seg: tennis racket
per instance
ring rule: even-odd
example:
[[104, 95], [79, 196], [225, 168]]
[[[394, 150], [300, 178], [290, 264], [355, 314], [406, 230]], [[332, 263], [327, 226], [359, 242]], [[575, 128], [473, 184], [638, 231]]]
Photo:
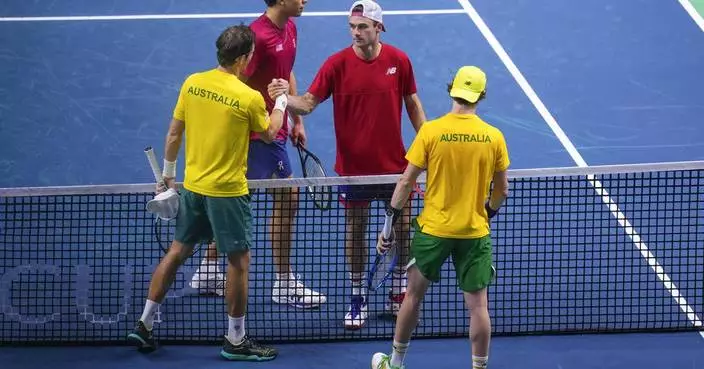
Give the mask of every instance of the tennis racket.
[[[322, 177], [326, 177], [325, 171], [319, 158], [300, 144], [296, 145], [298, 151], [304, 178]], [[322, 210], [327, 210], [331, 208], [332, 191], [331, 186], [322, 185], [322, 186], [309, 185], [307, 188], [307, 192], [309, 196], [313, 201], [316, 207]]]
[[[168, 227], [165, 233], [163, 223], [168, 223], [168, 221], [162, 220], [159, 216], [155, 216], [155, 220], [153, 226], [153, 233], [158, 245], [165, 254], [167, 253], [171, 242], [166, 241], [168, 238]], [[144, 151], [158, 187], [161, 188], [166, 188], [166, 185], [162, 175], [162, 171], [152, 147], [146, 147]]]
[[[164, 254], [166, 254], [171, 244], [171, 238], [173, 237], [173, 233], [171, 229], [171, 220], [164, 220], [155, 215], [155, 219], [152, 230], [157, 243]], [[144, 151], [157, 184], [161, 188], [166, 189], [167, 187], [162, 175], [162, 171], [152, 147], [146, 147]], [[194, 248], [193, 253], [194, 254], [200, 249], [200, 245], [196, 245]]]
[[154, 177], [157, 184], [160, 188], [166, 188], [166, 185], [162, 175], [162, 170], [158, 162], [155, 154], [153, 148], [150, 146], [143, 149], [148, 161]]
[[398, 262], [398, 253], [396, 245], [396, 241], [395, 232], [391, 224], [392, 222], [389, 220], [385, 222], [382, 232], [382, 239], [391, 240], [391, 244], [387, 251], [382, 253], [377, 253], [375, 260], [368, 274], [367, 282], [368, 290], [375, 291], [382, 287], [391, 276]]

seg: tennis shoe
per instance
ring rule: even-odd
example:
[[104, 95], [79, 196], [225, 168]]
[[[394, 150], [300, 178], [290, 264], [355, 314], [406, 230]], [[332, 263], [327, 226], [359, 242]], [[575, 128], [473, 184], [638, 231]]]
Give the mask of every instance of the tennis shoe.
[[346, 329], [351, 330], [357, 330], [362, 328], [366, 322], [368, 315], [368, 308], [365, 296], [353, 295], [351, 299], [351, 303], [347, 312], [344, 318], [344, 324]]
[[300, 281], [298, 275], [295, 280], [278, 280], [274, 282], [274, 286], [272, 292], [272, 299], [275, 303], [282, 304], [287, 304], [297, 308], [307, 309], [316, 308], [318, 307], [326, 302], [326, 295], [308, 288]]
[[278, 354], [277, 349], [259, 344], [247, 336], [237, 345], [233, 344], [225, 335], [221, 356], [227, 360], [238, 361], [267, 361], [275, 359]]
[[403, 369], [404, 366], [399, 367], [395, 367], [391, 365], [390, 361], [390, 357], [386, 354], [377, 352], [373, 355], [371, 363], [371, 369]]
[[156, 344], [151, 330], [148, 330], [142, 321], [138, 321], [134, 329], [127, 337], [127, 341], [131, 343], [137, 347], [139, 352], [144, 353], [148, 353], [154, 351], [156, 348]]
[[192, 278], [190, 282], [190, 286], [198, 291], [199, 295], [210, 295], [225, 296], [225, 276], [224, 274], [217, 265], [209, 264], [201, 265]]

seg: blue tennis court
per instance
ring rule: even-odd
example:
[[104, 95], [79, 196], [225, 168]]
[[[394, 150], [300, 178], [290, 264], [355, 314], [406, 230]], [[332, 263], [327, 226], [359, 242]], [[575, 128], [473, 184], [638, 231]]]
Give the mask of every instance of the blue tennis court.
[[[700, 126], [704, 112], [704, 32], [676, 0], [589, 1], [383, 0], [387, 31], [381, 40], [402, 48], [412, 60], [420, 96], [429, 120], [445, 113], [451, 107], [445, 88], [460, 65], [480, 65], [488, 74], [488, 94], [478, 114], [504, 131], [514, 170], [524, 169], [704, 160], [704, 131]], [[0, 7], [0, 188], [132, 184], [154, 181], [143, 155], [144, 146], [154, 146], [160, 156], [165, 134], [182, 80], [189, 74], [215, 66], [214, 40], [222, 29], [234, 23], [249, 23], [265, 9], [262, 1], [79, 1], [65, 2], [6, 0]], [[683, 329], [700, 323], [704, 313], [703, 224], [688, 225], [689, 240], [655, 232], [643, 242], [683, 295], [673, 297], [673, 289], [657, 274], [631, 233], [608, 212], [593, 229], [613, 229], [604, 240], [614, 239], [620, 249], [612, 251], [606, 243], [597, 246], [602, 264], [590, 262], [589, 250], [578, 249], [574, 275], [601, 275], [615, 269], [616, 294], [584, 297], [598, 305], [579, 306], [580, 311], [599, 311], [598, 300], [660, 301], [657, 306], [622, 304], [653, 328], [663, 316]], [[704, 334], [689, 332], [506, 336], [492, 338], [490, 368], [704, 368]], [[218, 359], [218, 345], [168, 345], [146, 357], [125, 346], [37, 347], [0, 348], [0, 358], [12, 368], [71, 367], [110, 367], [179, 368], [206, 364], [212, 368], [234, 365]], [[298, 21], [299, 41], [295, 70], [300, 91], [306, 89], [326, 56], [350, 44], [345, 13], [349, 4], [330, 0], [311, 0]], [[323, 343], [279, 343], [280, 358], [267, 364], [236, 363], [241, 366], [366, 368], [374, 351], [389, 351], [390, 340]], [[93, 286], [108, 286], [100, 297], [115, 302], [95, 314], [135, 322], [144, 300], [127, 301], [110, 294], [115, 285], [143, 290], [149, 279], [146, 273], [128, 282], [122, 268], [135, 267], [150, 272], [161, 251], [144, 251], [142, 260], [130, 260], [123, 256], [91, 267], [120, 280], [92, 280]], [[412, 341], [405, 366], [467, 367], [471, 361], [467, 338], [438, 338]], [[335, 142], [330, 101], [304, 119], [310, 149], [322, 158], [328, 172], [333, 173]], [[225, 315], [221, 299], [208, 308], [193, 301], [181, 304], [204, 310], [196, 312], [186, 309], [164, 313], [165, 329], [175, 329], [168, 316], [218, 321], [207, 331], [216, 341]], [[658, 204], [651, 208], [630, 204], [623, 184], [624, 191], [611, 194], [635, 228], [669, 226], [643, 214], [666, 205]], [[310, 250], [297, 250], [308, 258], [330, 258], [302, 270], [320, 289], [328, 277], [317, 276], [329, 264], [344, 260], [341, 246], [323, 257], [316, 253], [338, 241], [334, 240]], [[42, 324], [17, 323], [7, 295], [0, 291], [2, 330], [18, 329], [18, 336], [42, 335]], [[312, 321], [315, 315], [276, 308], [255, 319], [263, 324], [268, 319]], [[52, 329], [76, 330], [99, 337], [101, 324], [84, 325], [63, 322]], [[461, 306], [443, 309], [458, 316], [433, 316], [432, 310], [440, 301], [426, 303], [429, 319], [465, 320]], [[50, 264], [70, 263], [70, 257], [47, 250], [35, 251]], [[341, 306], [343, 273], [333, 278], [340, 284], [327, 287], [333, 303]], [[643, 296], [631, 297], [624, 276], [637, 275]], [[70, 293], [42, 296], [40, 287], [26, 293], [32, 299], [75, 299]], [[666, 244], [680, 239], [698, 246], [679, 252]], [[30, 305], [17, 307], [32, 316], [46, 316], [52, 313]], [[409, 146], [415, 134], [404, 112], [404, 142]], [[290, 325], [312, 335], [338, 328]], [[559, 316], [561, 306], [529, 306]], [[704, 219], [704, 206], [686, 208], [698, 219]], [[301, 239], [316, 243], [316, 229], [310, 227]], [[552, 302], [569, 296], [566, 287], [554, 293]], [[0, 282], [0, 290], [13, 281], [7, 269]], [[80, 250], [98, 255], [108, 250], [92, 250], [88, 240]], [[67, 282], [83, 283], [80, 267]], [[11, 259], [16, 251], [4, 243], [3, 257]], [[268, 303], [264, 295], [253, 298], [254, 308]], [[507, 256], [520, 252], [519, 245], [507, 245]], [[540, 291], [528, 291], [525, 299], [531, 302]], [[704, 204], [704, 193], [695, 193], [692, 198]], [[509, 219], [531, 223], [514, 212]], [[392, 323], [379, 323], [383, 332], [392, 329]], [[298, 161], [293, 159], [296, 177], [301, 175]], [[692, 178], [662, 178], [690, 183]], [[628, 258], [629, 265], [608, 264]], [[262, 325], [262, 334], [276, 330]], [[593, 206], [577, 202], [566, 207]], [[145, 234], [129, 242], [143, 242]], [[299, 155], [289, 146], [290, 158]], [[261, 290], [271, 280], [261, 279]], [[423, 328], [433, 333], [433, 323]]]

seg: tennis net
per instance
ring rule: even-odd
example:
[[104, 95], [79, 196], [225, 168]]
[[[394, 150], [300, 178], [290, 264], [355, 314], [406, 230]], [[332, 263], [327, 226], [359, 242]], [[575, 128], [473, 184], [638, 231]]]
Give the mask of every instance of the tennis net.
[[[704, 161], [657, 164], [523, 170], [510, 170], [510, 198], [491, 224], [497, 278], [489, 292], [493, 335], [702, 330], [704, 293]], [[0, 344], [121, 343], [142, 312], [151, 274], [173, 232], [173, 223], [157, 223], [145, 209], [146, 202], [154, 195], [152, 184], [0, 189]], [[342, 326], [351, 291], [345, 255], [345, 219], [343, 206], [337, 201], [341, 186], [394, 185], [397, 176], [250, 181], [255, 228], [247, 319], [248, 333], [260, 341], [279, 342], [392, 338], [394, 322], [386, 316], [387, 288], [369, 294], [369, 319], [363, 329], [351, 332]], [[227, 327], [224, 298], [199, 295], [188, 285], [205, 252], [202, 246], [181, 269], [156, 318], [155, 335], [161, 342], [182, 343], [219, 342]], [[308, 286], [327, 295], [327, 302], [317, 309], [303, 310], [272, 302], [273, 268], [267, 217], [272, 213], [275, 199], [269, 194], [273, 188], [297, 188], [300, 192], [292, 239], [291, 265]], [[468, 317], [449, 261], [443, 266], [442, 280], [429, 288], [415, 337], [467, 336]], [[366, 235], [371, 265], [376, 237], [383, 223], [383, 202], [372, 202]], [[332, 191], [331, 209], [320, 211], [306, 191]], [[422, 192], [411, 199], [412, 214], [417, 216], [423, 205]]]

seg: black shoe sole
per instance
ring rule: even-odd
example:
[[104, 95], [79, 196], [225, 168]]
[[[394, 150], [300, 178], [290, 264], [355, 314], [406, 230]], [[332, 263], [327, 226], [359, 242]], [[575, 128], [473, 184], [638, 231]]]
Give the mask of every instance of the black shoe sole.
[[128, 342], [132, 343], [137, 348], [140, 353], [150, 353], [156, 350], [156, 346], [152, 344], [151, 345], [142, 339], [141, 337], [134, 333], [130, 333], [127, 338]]
[[231, 361], [248, 361], [257, 362], [266, 361], [270, 361], [276, 358], [276, 355], [272, 356], [264, 356], [252, 355], [236, 354], [228, 353], [222, 349], [220, 355], [225, 359]]

